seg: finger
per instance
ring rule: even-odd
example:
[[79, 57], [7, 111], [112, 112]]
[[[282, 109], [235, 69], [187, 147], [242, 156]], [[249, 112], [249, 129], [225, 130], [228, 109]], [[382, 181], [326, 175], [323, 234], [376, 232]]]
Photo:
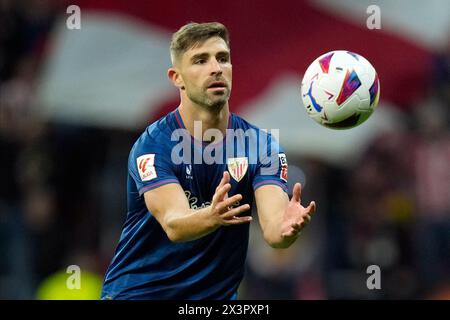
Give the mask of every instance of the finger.
[[224, 185], [230, 181], [230, 176], [228, 172], [229, 171], [224, 171], [223, 176], [221, 182], [222, 185]]
[[300, 202], [301, 194], [301, 185], [300, 183], [296, 183], [293, 188], [293, 193], [291, 201], [298, 202]]
[[294, 231], [296, 232], [300, 232], [308, 223], [307, 221], [303, 220], [292, 224], [291, 226]]
[[234, 217], [235, 216], [239, 215], [244, 212], [249, 210], [250, 209], [250, 205], [248, 204], [244, 204], [240, 206], [235, 208], [230, 208], [226, 210], [220, 215], [222, 218], [223, 219], [229, 219]]
[[242, 199], [242, 195], [240, 194], [238, 194], [231, 197], [224, 199], [217, 205], [217, 209], [222, 212], [223, 211], [228, 211], [228, 209], [226, 208], [233, 206], [233, 204]]
[[233, 219], [229, 219], [224, 221], [224, 225], [235, 225], [239, 224], [248, 223], [252, 221], [252, 217], [248, 216], [244, 216], [246, 217], [234, 217]]
[[222, 218], [225, 219], [238, 218], [237, 216], [244, 212], [249, 210], [250, 209], [250, 205], [249, 204], [245, 204], [235, 208], [234, 208], [228, 211], [221, 215]]
[[298, 222], [300, 223], [295, 223], [291, 225], [292, 229], [293, 229], [297, 232], [301, 230], [303, 223], [304, 222]]
[[221, 199], [229, 192], [231, 188], [231, 184], [227, 183], [219, 189], [217, 193], [218, 197]]
[[217, 191], [217, 190], [223, 186], [228, 182], [229, 182], [230, 178], [229, 174], [226, 170], [225, 172], [224, 170], [222, 178], [219, 184], [216, 188], [216, 193]]
[[218, 189], [213, 197], [213, 201], [211, 202], [216, 203], [221, 202], [224, 198], [225, 196], [231, 188], [231, 185], [228, 183], [224, 184], [222, 187]]
[[295, 231], [297, 230], [292, 229], [291, 230], [282, 234], [282, 237], [291, 237], [297, 235], [298, 235], [299, 232]]
[[316, 205], [315, 201], [311, 201], [307, 208], [306, 209], [307, 214], [310, 216], [311, 216], [315, 213], [316, 209]]
[[[223, 178], [225, 182], [225, 183], [229, 183], [230, 181], [230, 175], [228, 171], [224, 171]], [[228, 193], [225, 193], [224, 197], [223, 198], [223, 199], [227, 199], [228, 197]], [[231, 190], [231, 187], [230, 188]]]
[[224, 171], [223, 177], [227, 183], [228, 182], [230, 181], [230, 175], [228, 171]]
[[307, 224], [308, 223], [311, 221], [311, 215], [307, 214], [306, 213], [303, 217], [303, 218]]

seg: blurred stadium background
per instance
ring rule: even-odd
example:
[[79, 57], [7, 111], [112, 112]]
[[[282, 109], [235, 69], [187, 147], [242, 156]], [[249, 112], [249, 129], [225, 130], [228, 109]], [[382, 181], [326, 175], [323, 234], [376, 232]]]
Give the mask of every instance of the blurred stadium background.
[[[450, 90], [450, 2], [446, 0], [412, 1], [325, 0], [315, 1], [237, 1], [215, 2], [200, 0], [131, 1], [109, 0], [94, 1], [0, 0], [0, 299], [78, 298], [63, 293], [61, 273], [70, 265], [80, 265], [83, 274], [90, 272], [84, 286], [91, 291], [77, 297], [95, 299], [105, 270], [113, 254], [126, 213], [126, 168], [128, 153], [133, 142], [148, 124], [178, 106], [178, 95], [165, 76], [170, 62], [168, 49], [171, 33], [187, 22], [221, 21], [230, 29], [234, 77], [231, 110], [263, 128], [280, 128], [280, 139], [287, 152], [290, 168], [290, 183], [301, 180], [305, 186], [303, 198], [306, 203], [315, 198], [318, 205], [317, 215], [297, 243], [288, 250], [273, 250], [263, 242], [257, 222], [253, 221], [246, 276], [239, 291], [242, 299], [450, 299], [450, 147], [449, 124]], [[302, 73], [319, 54], [336, 49], [347, 49], [364, 55], [377, 69], [381, 83], [381, 101], [375, 114], [360, 127], [347, 131], [333, 131], [321, 127], [309, 119], [301, 104], [299, 89]], [[75, 3], [81, 7], [81, 30], [68, 30], [66, 7]], [[377, 4], [381, 10], [381, 30], [369, 30], [366, 26], [367, 6]], [[368, 290], [366, 269], [371, 263], [381, 267], [381, 290]]]

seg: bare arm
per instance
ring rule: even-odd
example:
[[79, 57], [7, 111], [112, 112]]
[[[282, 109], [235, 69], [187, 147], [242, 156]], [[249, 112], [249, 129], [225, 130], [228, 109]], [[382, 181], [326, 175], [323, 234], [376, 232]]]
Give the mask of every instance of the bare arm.
[[301, 190], [301, 183], [296, 183], [294, 187], [291, 201], [286, 194], [280, 187], [273, 185], [262, 186], [255, 191], [255, 197], [259, 219], [265, 240], [271, 246], [275, 248], [288, 248], [297, 238], [299, 233], [310, 220], [312, 215], [315, 211], [316, 206], [313, 200], [307, 208], [303, 207], [300, 202]]
[[146, 192], [144, 196], [147, 208], [154, 216], [163, 228], [170, 240], [177, 242], [182, 242], [194, 240], [202, 237], [216, 230], [221, 226], [226, 226], [238, 224], [247, 223], [251, 221], [251, 217], [238, 217], [239, 214], [250, 209], [249, 205], [245, 204], [235, 208], [231, 208], [235, 202], [242, 200], [242, 195], [237, 194], [229, 198], [227, 194], [231, 187], [229, 183], [230, 177], [228, 172], [225, 172], [221, 181], [217, 187], [210, 206], [200, 209], [195, 210], [189, 208], [188, 201], [180, 185], [176, 184], [168, 184]]

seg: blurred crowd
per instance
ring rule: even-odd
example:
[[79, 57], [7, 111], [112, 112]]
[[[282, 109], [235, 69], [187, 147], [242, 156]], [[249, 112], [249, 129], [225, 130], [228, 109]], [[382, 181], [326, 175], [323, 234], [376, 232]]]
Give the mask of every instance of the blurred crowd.
[[[290, 167], [300, 167], [308, 180], [302, 197], [305, 204], [314, 198], [318, 205], [317, 215], [296, 244], [289, 250], [273, 250], [264, 243], [256, 219], [252, 225], [246, 277], [240, 289], [240, 299], [450, 299], [450, 146], [449, 123], [450, 91], [450, 42], [448, 48], [436, 54], [427, 96], [413, 105], [402, 108], [405, 127], [394, 131], [384, 132], [371, 142], [358, 162], [350, 167], [338, 167], [312, 157], [289, 158]], [[73, 264], [101, 279], [113, 254], [126, 215], [126, 166], [129, 149], [143, 128], [136, 128], [135, 132], [87, 127], [48, 121], [36, 113], [33, 97], [46, 48], [45, 40], [57, 18], [59, 4], [55, 1], [16, 1], [0, 0], [0, 254], [0, 299], [38, 299], [42, 283]], [[381, 268], [381, 290], [367, 290], [367, 267], [374, 264]]]

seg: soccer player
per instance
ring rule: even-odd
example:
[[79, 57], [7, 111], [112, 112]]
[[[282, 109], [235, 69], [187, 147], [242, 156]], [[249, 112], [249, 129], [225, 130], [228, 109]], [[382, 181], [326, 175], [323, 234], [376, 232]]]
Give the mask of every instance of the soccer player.
[[178, 30], [172, 37], [171, 48], [172, 67], [168, 71], [168, 77], [179, 90], [181, 102], [174, 111], [150, 125], [138, 139], [130, 152], [128, 164], [128, 212], [117, 249], [105, 277], [101, 299], [236, 299], [238, 287], [243, 277], [248, 244], [249, 224], [252, 220], [250, 209], [255, 199], [258, 216], [265, 240], [273, 248], [287, 248], [294, 242], [315, 211], [315, 203], [311, 202], [306, 208], [300, 204], [301, 184], [295, 183], [290, 201], [287, 192], [287, 163], [285, 154], [272, 135], [261, 130], [229, 111], [229, 100], [232, 84], [232, 69], [228, 31], [221, 23], [189, 23]]

